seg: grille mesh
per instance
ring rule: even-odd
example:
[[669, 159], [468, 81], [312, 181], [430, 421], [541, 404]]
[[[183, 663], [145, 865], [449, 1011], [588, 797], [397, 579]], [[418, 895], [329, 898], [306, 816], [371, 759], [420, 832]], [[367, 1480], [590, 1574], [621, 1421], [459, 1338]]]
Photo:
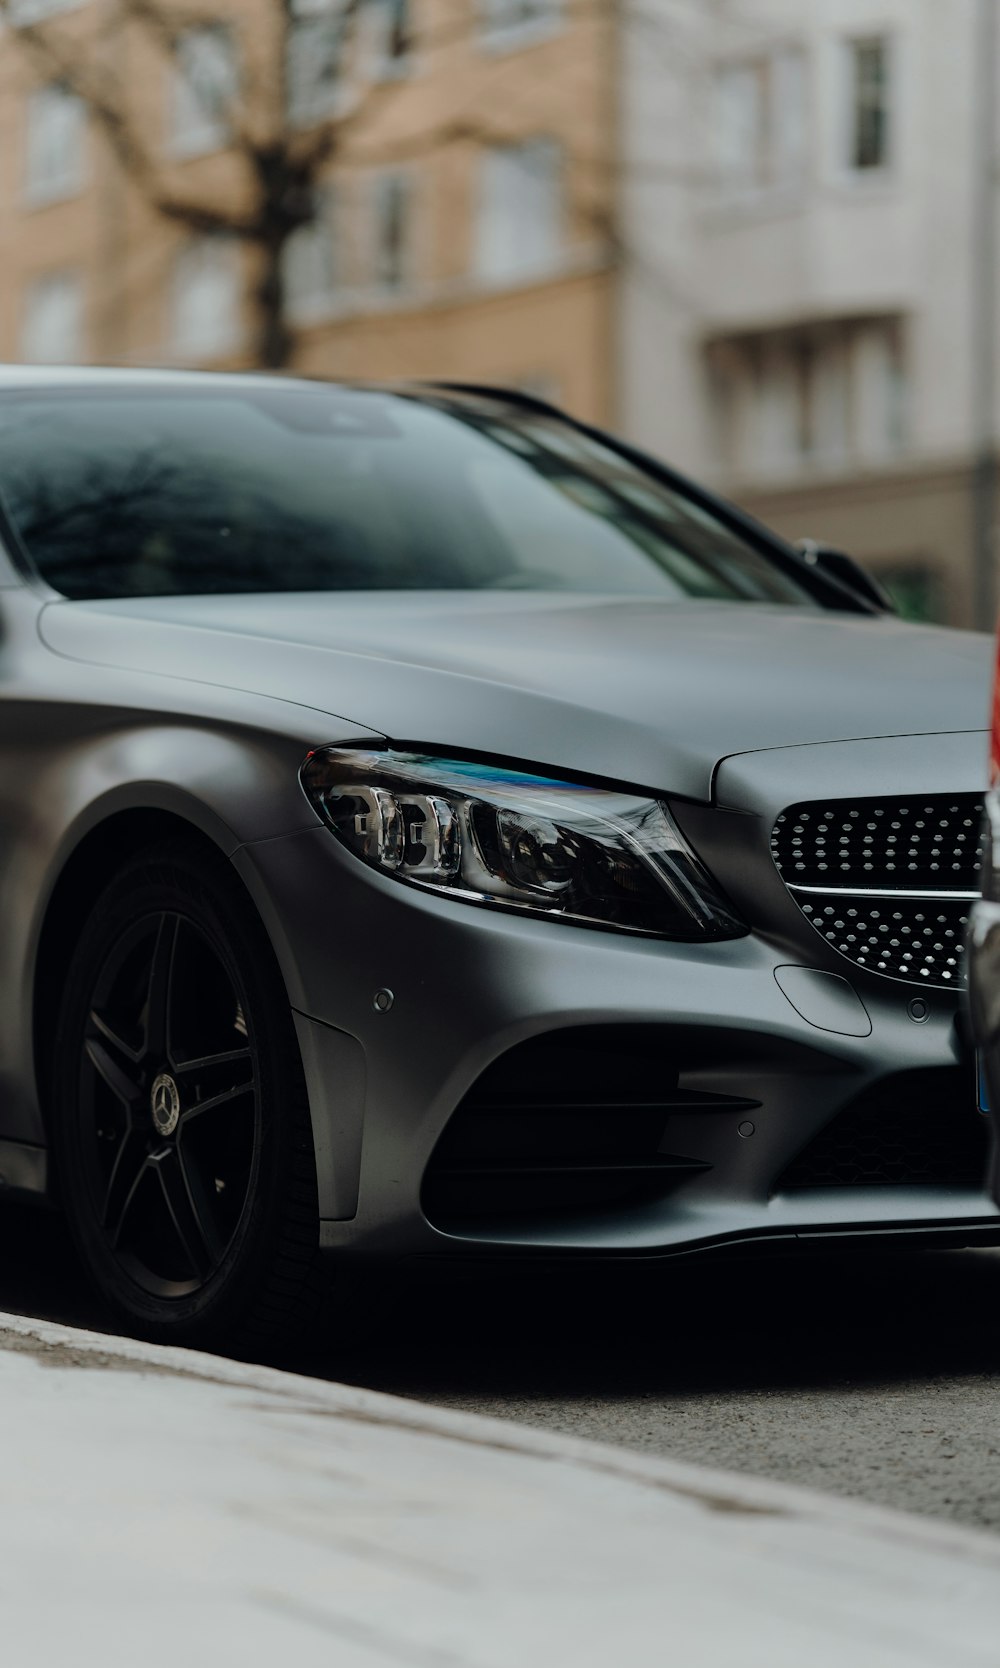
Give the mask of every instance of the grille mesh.
[[955, 1067], [897, 1073], [872, 1088], [833, 1119], [790, 1164], [776, 1185], [775, 1192], [817, 1187], [916, 1185], [981, 1187], [989, 1156], [989, 1123], [975, 1108], [975, 1084], [971, 1073]]
[[778, 817], [771, 835], [771, 850], [777, 869], [808, 920], [834, 948], [861, 967], [910, 983], [946, 987], [963, 982], [963, 946], [971, 895], [979, 892], [982, 798], [974, 794], [924, 796], [902, 800], [821, 801], [791, 806]]

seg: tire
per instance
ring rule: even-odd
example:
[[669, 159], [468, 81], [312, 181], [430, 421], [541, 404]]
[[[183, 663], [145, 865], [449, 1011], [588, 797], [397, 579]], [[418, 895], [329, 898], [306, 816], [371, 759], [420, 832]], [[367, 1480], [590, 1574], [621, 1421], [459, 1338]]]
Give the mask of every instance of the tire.
[[58, 1019], [49, 1111], [57, 1187], [81, 1258], [94, 1285], [127, 1330], [158, 1342], [257, 1350], [300, 1336], [317, 1320], [322, 1298], [315, 1163], [305, 1084], [287, 996], [271, 947], [250, 901], [226, 860], [182, 839], [147, 850], [122, 869], [96, 901], [70, 960]]

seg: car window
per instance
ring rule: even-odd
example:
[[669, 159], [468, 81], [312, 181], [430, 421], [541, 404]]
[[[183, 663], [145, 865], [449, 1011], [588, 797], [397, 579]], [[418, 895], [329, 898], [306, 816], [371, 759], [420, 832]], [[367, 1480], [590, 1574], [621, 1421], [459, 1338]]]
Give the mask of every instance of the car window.
[[0, 503], [37, 572], [57, 591], [74, 599], [246, 592], [460, 589], [543, 590], [816, 605], [806, 585], [686, 495], [559, 418], [497, 397], [336, 389], [319, 385], [193, 384], [59, 389], [9, 394], [0, 403]]

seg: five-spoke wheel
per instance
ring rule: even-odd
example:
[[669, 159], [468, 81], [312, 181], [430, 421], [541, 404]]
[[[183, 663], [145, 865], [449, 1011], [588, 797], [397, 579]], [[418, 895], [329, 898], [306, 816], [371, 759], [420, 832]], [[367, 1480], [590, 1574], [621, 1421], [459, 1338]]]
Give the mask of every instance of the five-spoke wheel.
[[204, 1284], [219, 1268], [245, 1209], [260, 1136], [260, 1108], [255, 1052], [249, 1039], [241, 994], [211, 940], [188, 916], [160, 911], [140, 919], [113, 947], [95, 987], [81, 1058], [79, 1108], [90, 1159], [87, 1176], [108, 1242], [135, 1279], [152, 1292], [166, 1296]]
[[316, 1261], [317, 1228], [314, 1171], [302, 1075], [288, 1005], [273, 956], [239, 883], [222, 859], [185, 845], [147, 854], [116, 878], [94, 910], [81, 936], [67, 979], [53, 1083], [53, 1135], [63, 1197], [85, 1260], [105, 1296], [140, 1329], [158, 1336], [212, 1340], [245, 1332], [280, 1333], [297, 1316]]

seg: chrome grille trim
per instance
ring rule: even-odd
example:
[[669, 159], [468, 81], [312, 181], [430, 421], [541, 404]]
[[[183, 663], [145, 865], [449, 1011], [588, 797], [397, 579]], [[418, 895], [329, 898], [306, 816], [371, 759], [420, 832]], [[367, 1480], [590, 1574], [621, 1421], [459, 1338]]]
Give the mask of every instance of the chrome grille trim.
[[887, 888], [851, 888], [808, 886], [785, 882], [789, 890], [797, 894], [828, 896], [891, 898], [911, 899], [929, 901], [944, 900], [973, 902], [982, 895], [977, 891], [891, 889]]
[[983, 805], [981, 794], [909, 796], [905, 799], [826, 800], [790, 806], [778, 816], [771, 834], [771, 852], [780, 876], [808, 921], [833, 949], [862, 968], [909, 984], [952, 989], [962, 984], [964, 941], [970, 905], [977, 898]]

